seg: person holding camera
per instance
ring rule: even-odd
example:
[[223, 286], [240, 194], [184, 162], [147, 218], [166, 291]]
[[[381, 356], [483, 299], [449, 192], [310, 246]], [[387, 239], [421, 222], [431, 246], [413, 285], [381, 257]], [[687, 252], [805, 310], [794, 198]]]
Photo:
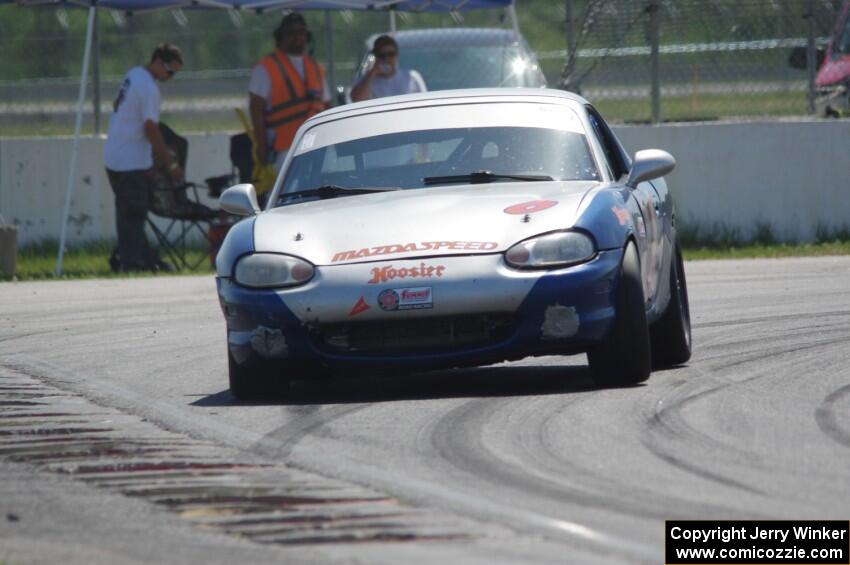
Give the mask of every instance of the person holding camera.
[[398, 43], [390, 35], [380, 35], [374, 42], [371, 53], [374, 58], [374, 64], [356, 79], [351, 90], [351, 99], [356, 102], [376, 98], [428, 91], [420, 72], [399, 67], [398, 63], [399, 55]]
[[280, 169], [299, 126], [309, 118], [329, 107], [331, 96], [322, 66], [306, 52], [310, 36], [304, 17], [294, 11], [284, 17], [274, 32], [276, 50], [262, 58], [253, 68], [249, 85], [249, 107], [255, 142], [255, 156], [259, 162], [274, 163], [276, 171]]

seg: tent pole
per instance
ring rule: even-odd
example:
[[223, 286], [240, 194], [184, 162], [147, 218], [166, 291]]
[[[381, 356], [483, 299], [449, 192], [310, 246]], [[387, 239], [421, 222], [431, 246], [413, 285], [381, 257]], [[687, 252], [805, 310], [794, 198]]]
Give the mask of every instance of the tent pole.
[[395, 34], [397, 29], [396, 20], [396, 13], [394, 9], [390, 9], [389, 13], [390, 29], [390, 34], [393, 35]]
[[329, 88], [335, 104], [337, 90], [335, 67], [335, 42], [332, 16], [330, 10], [325, 10], [325, 21], [328, 57], [328, 68]]
[[86, 41], [84, 52], [76, 117], [74, 140], [70, 161], [70, 167], [66, 192], [65, 204], [62, 219], [62, 226], [55, 275], [61, 276], [63, 263], [64, 251], [66, 242], [68, 218], [70, 213], [71, 200], [75, 177], [81, 132], [83, 107], [85, 101], [86, 81], [90, 56], [95, 15], [96, 10], [94, 0], [89, 7]]
[[97, 9], [95, 5], [95, 16], [93, 32], [93, 42], [92, 49], [93, 53], [92, 68], [92, 83], [93, 91], [92, 95], [94, 132], [96, 135], [100, 133], [101, 117], [101, 96], [100, 69], [99, 22], [97, 16]]
[[507, 9], [508, 10], [515, 38], [519, 41], [520, 35], [517, 13], [513, 0]]

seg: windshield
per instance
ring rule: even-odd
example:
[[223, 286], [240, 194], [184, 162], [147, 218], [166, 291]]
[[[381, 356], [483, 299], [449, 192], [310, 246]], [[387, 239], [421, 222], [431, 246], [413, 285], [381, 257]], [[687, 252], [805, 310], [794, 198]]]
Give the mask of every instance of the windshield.
[[400, 64], [405, 68], [417, 70], [423, 77], [429, 91], [439, 90], [484, 87], [505, 87], [540, 86], [531, 67], [532, 63], [518, 46], [473, 46], [455, 47], [410, 47], [402, 49]]
[[[427, 186], [434, 177], [471, 175], [485, 171], [498, 175], [531, 175], [549, 177], [555, 180], [598, 180], [599, 176], [580, 122], [573, 110], [562, 105], [505, 103], [501, 104], [474, 104], [401, 110], [358, 116], [315, 126], [303, 136], [287, 169], [282, 190], [276, 206], [293, 202], [285, 195], [324, 186], [351, 188], [396, 187], [403, 189], [415, 189]], [[460, 178], [443, 184], [470, 184], [470, 179]], [[498, 178], [492, 182], [515, 182], [522, 179]]]

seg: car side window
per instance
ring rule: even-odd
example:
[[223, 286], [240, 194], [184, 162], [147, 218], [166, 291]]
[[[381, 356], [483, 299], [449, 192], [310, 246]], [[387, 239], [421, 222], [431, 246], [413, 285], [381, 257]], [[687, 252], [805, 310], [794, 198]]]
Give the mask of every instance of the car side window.
[[603, 149], [610, 170], [614, 179], [620, 179], [629, 172], [630, 164], [619, 143], [614, 136], [610, 129], [602, 118], [594, 108], [588, 106], [587, 109], [589, 118], [595, 133]]

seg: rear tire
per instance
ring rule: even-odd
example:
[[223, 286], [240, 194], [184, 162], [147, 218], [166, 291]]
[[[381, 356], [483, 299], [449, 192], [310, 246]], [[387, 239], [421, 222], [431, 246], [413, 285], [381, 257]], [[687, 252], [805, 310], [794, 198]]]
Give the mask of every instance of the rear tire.
[[671, 294], [670, 301], [664, 314], [650, 329], [653, 368], [667, 368], [687, 362], [691, 356], [691, 329], [688, 294], [681, 250], [677, 243], [670, 270], [670, 286]]
[[238, 364], [228, 350], [229, 382], [231, 394], [238, 400], [259, 400], [273, 396], [278, 397], [288, 390], [289, 380], [281, 374], [285, 369], [284, 364], [258, 359], [253, 359], [244, 364]]
[[629, 242], [624, 251], [616, 294], [616, 317], [608, 335], [603, 342], [589, 351], [588, 356], [590, 367], [599, 383], [608, 386], [619, 386], [636, 384], [644, 381], [650, 376], [651, 362], [649, 331], [646, 319], [645, 303], [638, 255], [634, 243]]

